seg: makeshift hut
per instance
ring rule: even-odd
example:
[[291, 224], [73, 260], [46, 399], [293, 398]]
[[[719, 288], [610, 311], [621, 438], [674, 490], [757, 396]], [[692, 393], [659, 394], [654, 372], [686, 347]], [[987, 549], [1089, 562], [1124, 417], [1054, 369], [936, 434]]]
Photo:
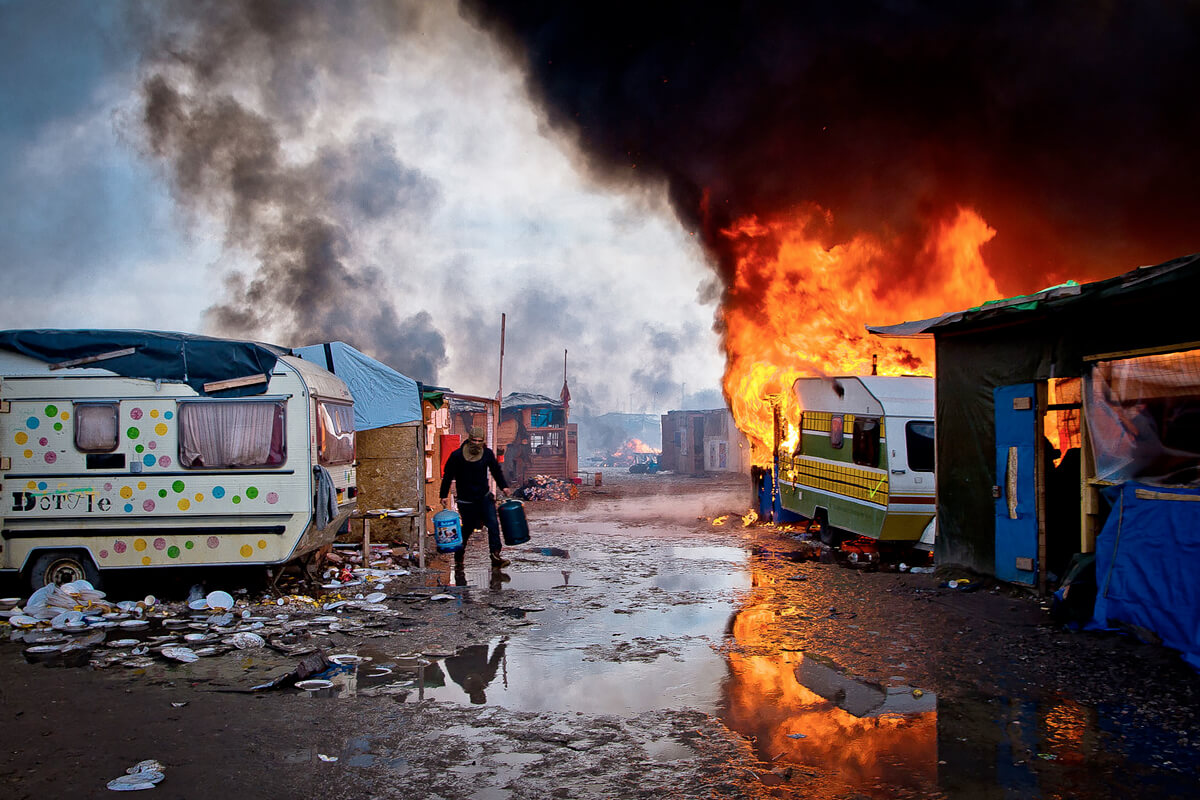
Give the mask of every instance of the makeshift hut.
[[496, 436], [496, 452], [503, 457], [503, 466], [506, 478], [512, 486], [518, 487], [534, 475], [543, 475], [565, 481], [575, 480], [578, 470], [577, 425], [569, 423], [569, 406], [562, 401], [535, 394], [513, 392], [504, 398], [501, 405], [500, 423]]
[[415, 552], [427, 529], [422, 457], [425, 447], [420, 395], [417, 382], [343, 342], [332, 342], [293, 349], [294, 355], [328, 369], [346, 383], [354, 399], [354, 418], [357, 431], [357, 452], [358, 508], [361, 513], [376, 509], [395, 509], [406, 515], [371, 520], [370, 529], [371, 540], [404, 542]]
[[727, 409], [706, 410], [684, 410], [670, 411], [661, 417], [662, 433], [662, 452], [659, 459], [660, 469], [682, 474], [699, 475], [709, 472], [730, 472], [750, 474], [751, 454], [748, 439], [736, 426], [731, 412]]
[[497, 399], [456, 393], [444, 388], [422, 386], [422, 410], [425, 428], [424, 443], [424, 494], [427, 507], [427, 525], [432, 526], [432, 515], [441, 509], [439, 494], [443, 468], [447, 458], [462, 445], [472, 427], [483, 427], [487, 433], [487, 445], [496, 450], [495, 435], [498, 412]]
[[1100, 624], [1119, 620], [1157, 633], [1168, 644], [1186, 652], [1200, 653], [1200, 631], [1193, 623], [1200, 606], [1200, 584], [1188, 577], [1200, 570], [1200, 540], [1193, 522], [1196, 492], [1184, 488], [1200, 483], [1200, 344], [1195, 327], [1195, 298], [1200, 296], [1200, 255], [1192, 255], [1084, 285], [1070, 283], [926, 320], [867, 329], [880, 336], [933, 336], [936, 355], [936, 464], [938, 495], [938, 535], [935, 552], [939, 562], [961, 564], [1005, 580], [1044, 588], [1064, 572], [1073, 552], [1096, 552]]

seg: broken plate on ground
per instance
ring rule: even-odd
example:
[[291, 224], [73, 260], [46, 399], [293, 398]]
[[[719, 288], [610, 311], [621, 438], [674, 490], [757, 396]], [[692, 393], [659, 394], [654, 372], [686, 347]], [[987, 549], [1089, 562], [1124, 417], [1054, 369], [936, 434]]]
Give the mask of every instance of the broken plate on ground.
[[139, 640], [135, 639], [130, 639], [118, 639], [106, 642], [106, 646], [112, 648], [116, 648], [133, 647], [139, 644]]
[[208, 607], [215, 610], [228, 610], [233, 608], [234, 604], [234, 599], [229, 593], [217, 590], [207, 595], [206, 600]]
[[264, 647], [266, 643], [262, 636], [254, 633], [243, 632], [234, 634], [226, 638], [225, 642], [243, 650]]
[[184, 663], [192, 663], [198, 660], [199, 656], [190, 648], [178, 646], [168, 646], [162, 648], [161, 653], [166, 658]]
[[188, 607], [193, 610], [201, 611], [209, 609], [208, 601], [203, 598], [193, 600], [188, 603]]
[[310, 679], [301, 681], [295, 683], [296, 688], [306, 691], [314, 691], [331, 688], [334, 686], [333, 681], [322, 679]]
[[375, 592], [365, 596], [363, 599], [368, 603], [377, 604], [387, 599], [387, 594], [383, 592]]
[[328, 657], [328, 660], [332, 663], [344, 666], [359, 664], [371, 660], [371, 658], [354, 654], [336, 654]]

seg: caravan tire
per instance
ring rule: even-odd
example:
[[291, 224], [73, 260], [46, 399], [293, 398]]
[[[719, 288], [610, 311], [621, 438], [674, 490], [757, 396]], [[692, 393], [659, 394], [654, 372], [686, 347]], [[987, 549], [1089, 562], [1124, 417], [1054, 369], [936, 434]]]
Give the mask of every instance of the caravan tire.
[[28, 579], [31, 590], [35, 591], [50, 583], [54, 583], [59, 585], [77, 580], [86, 580], [99, 589], [101, 584], [99, 572], [88, 553], [79, 551], [51, 551], [38, 554], [34, 560], [28, 574]]
[[835, 546], [838, 542], [839, 537], [833, 528], [829, 524], [827, 514], [823, 509], [817, 511], [814, 520], [819, 526], [819, 533], [821, 542], [826, 545], [831, 547]]

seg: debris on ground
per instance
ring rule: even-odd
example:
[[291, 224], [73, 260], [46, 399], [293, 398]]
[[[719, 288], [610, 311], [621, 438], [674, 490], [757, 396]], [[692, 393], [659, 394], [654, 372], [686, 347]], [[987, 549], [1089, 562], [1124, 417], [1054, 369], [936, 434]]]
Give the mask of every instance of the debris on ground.
[[153, 788], [165, 778], [165, 767], [159, 762], [155, 760], [145, 760], [126, 770], [126, 774], [114, 779], [107, 784], [107, 788], [114, 791], [137, 791]]
[[10, 639], [23, 644], [25, 661], [53, 666], [106, 668], [118, 665], [141, 670], [159, 661], [191, 664], [202, 658], [265, 648], [296, 657], [318, 651], [325, 638], [336, 633], [366, 637], [381, 635], [373, 629], [386, 625], [380, 618], [400, 616], [386, 604], [388, 582], [409, 574], [396, 550], [385, 545], [372, 548], [367, 566], [362, 566], [362, 547], [338, 553], [337, 562], [326, 571], [321, 584], [292, 579], [282, 597], [268, 590], [253, 600], [244, 588], [232, 594], [222, 590], [206, 592], [200, 584], [193, 586], [184, 602], [163, 602], [151, 595], [137, 601], [113, 601], [86, 580], [42, 587], [21, 606], [19, 598], [5, 598], [0, 611], [0, 635], [7, 627]]
[[572, 482], [563, 481], [546, 475], [535, 475], [527, 481], [518, 489], [513, 494], [519, 498], [526, 500], [558, 500], [563, 501], [578, 498], [579, 486]]

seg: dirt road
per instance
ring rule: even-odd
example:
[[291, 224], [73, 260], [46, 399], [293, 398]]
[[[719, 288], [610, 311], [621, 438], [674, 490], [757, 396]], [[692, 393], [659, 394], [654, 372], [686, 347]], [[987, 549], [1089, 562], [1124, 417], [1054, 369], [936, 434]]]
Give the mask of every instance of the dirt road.
[[791, 797], [1185, 797], [1198, 786], [1200, 679], [1171, 654], [1118, 636], [1070, 635], [1054, 627], [1037, 599], [997, 587], [964, 592], [941, 587], [944, 576], [865, 572], [812, 559], [819, 547], [771, 528], [741, 526], [750, 498], [745, 479], [612, 475], [573, 502], [528, 504], [533, 540], [505, 553], [514, 562], [498, 577], [488, 569], [482, 533], [470, 542], [466, 586], [456, 586], [448, 568], [388, 582], [386, 610], [314, 609], [277, 621], [278, 607], [248, 608], [274, 626], [308, 625], [308, 644], [369, 660], [332, 670], [325, 690], [244, 691], [293, 669], [298, 658], [260, 647], [171, 666], [160, 658], [145, 667], [67, 668], [26, 664], [19, 643], [0, 645], [1, 793], [6, 797], [103, 796], [107, 782], [145, 758], [166, 766], [152, 797], [438, 798]]

